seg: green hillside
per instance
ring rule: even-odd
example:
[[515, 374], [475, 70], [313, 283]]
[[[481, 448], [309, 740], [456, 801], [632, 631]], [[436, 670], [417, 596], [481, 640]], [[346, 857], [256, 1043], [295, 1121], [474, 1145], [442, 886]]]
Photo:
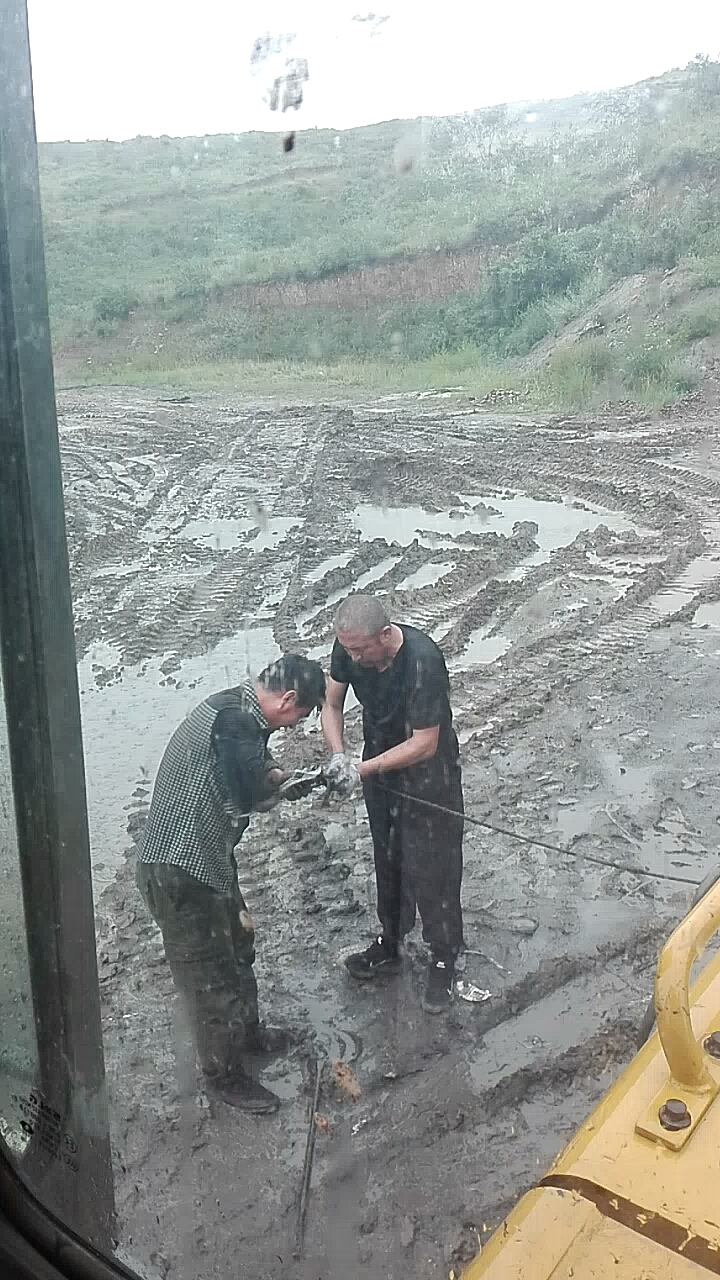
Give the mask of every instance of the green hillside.
[[[720, 64], [699, 57], [687, 69], [607, 95], [501, 107], [462, 117], [392, 122], [339, 133], [324, 129], [299, 134], [289, 154], [274, 134], [41, 145], [41, 172], [51, 313], [59, 376], [123, 379], [169, 376], [195, 367], [201, 377], [249, 361], [301, 366], [367, 366], [359, 376], [419, 385], [442, 369], [471, 368], [512, 385], [523, 380], [527, 354], [598, 304], [621, 279], [683, 267], [684, 292], [667, 316], [645, 318], [620, 344], [594, 327], [591, 365], [573, 391], [564, 372], [543, 394], [582, 399], [610, 379], [614, 392], [654, 401], [676, 397], [693, 384], [692, 343], [716, 331], [715, 287], [720, 284]], [[549, 349], [545, 381], [559, 361]]]

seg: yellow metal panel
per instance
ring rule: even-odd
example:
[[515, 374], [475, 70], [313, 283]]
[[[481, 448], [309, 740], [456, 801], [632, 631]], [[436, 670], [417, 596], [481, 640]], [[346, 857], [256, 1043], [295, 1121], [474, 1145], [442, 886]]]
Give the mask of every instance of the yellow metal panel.
[[555, 1280], [608, 1280], [611, 1276], [621, 1280], [703, 1280], [707, 1280], [708, 1273], [699, 1265], [653, 1241], [637, 1235], [621, 1225], [601, 1215], [597, 1209], [593, 1209], [592, 1218], [582, 1233], [576, 1237], [567, 1253], [551, 1274]]
[[571, 1192], [542, 1188], [529, 1193], [463, 1275], [463, 1280], [708, 1280], [708, 1271], [702, 1266], [604, 1216], [593, 1204]]
[[463, 1280], [542, 1280], [549, 1279], [573, 1242], [598, 1212], [593, 1205], [574, 1193], [548, 1189], [537, 1189], [527, 1193], [486, 1245], [480, 1254], [463, 1274]]
[[[620, 1280], [688, 1280], [720, 1273], [720, 1099], [707, 1090], [707, 1078], [697, 1090], [671, 1080], [666, 1058], [656, 1033], [638, 1054], [553, 1165], [545, 1179], [519, 1203], [464, 1274], [464, 1280], [566, 1280], [593, 1280], [612, 1275]], [[692, 1029], [711, 1087], [719, 1077], [718, 1062], [703, 1051], [703, 1042], [712, 1031], [720, 1029], [720, 954], [708, 964], [690, 993]], [[654, 1140], [637, 1131], [652, 1124], [660, 1097], [680, 1096], [695, 1115], [689, 1137], [678, 1148]], [[690, 1067], [697, 1075], [699, 1070], [689, 1054]]]
[[[549, 1176], [584, 1180], [617, 1195], [700, 1236], [720, 1250], [720, 1100], [713, 1101], [682, 1150], [672, 1150], [637, 1133], [635, 1128], [668, 1083], [668, 1068], [658, 1037], [654, 1035], [612, 1088], [550, 1170]], [[707, 966], [692, 991], [692, 1024], [699, 1042], [720, 1025], [720, 955]], [[684, 1097], [691, 1112], [694, 1104], [692, 1093], [673, 1090], [676, 1096]], [[714, 1075], [718, 1064], [707, 1058]]]

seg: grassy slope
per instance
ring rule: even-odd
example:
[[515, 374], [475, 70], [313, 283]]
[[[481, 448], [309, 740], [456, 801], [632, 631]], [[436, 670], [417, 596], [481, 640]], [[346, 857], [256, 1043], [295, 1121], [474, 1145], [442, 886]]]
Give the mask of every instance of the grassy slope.
[[[51, 311], [60, 375], [133, 380], [238, 380], [280, 387], [326, 378], [327, 384], [414, 387], [450, 380], [482, 388], [522, 382], [535, 400], [576, 404], [601, 391], [659, 402], [682, 393], [694, 380], [684, 361], [689, 342], [716, 328], [715, 303], [694, 308], [692, 296], [675, 312], [609, 342], [602, 335], [580, 349], [557, 352], [542, 371], [520, 372], [519, 360], [578, 315], [601, 304], [609, 285], [633, 273], [669, 270], [685, 258], [694, 264], [685, 281], [714, 286], [720, 255], [720, 76], [712, 64], [594, 101], [585, 97], [552, 104], [522, 104], [519, 128], [511, 112], [423, 122], [391, 122], [338, 134], [325, 130], [299, 134], [295, 151], [285, 157], [277, 136], [258, 134], [192, 139], [137, 139], [127, 143], [45, 144], [41, 159]], [[289, 298], [289, 281], [320, 281], [330, 276], [338, 285], [331, 300], [315, 287], [304, 306]], [[399, 286], [388, 263], [416, 258], [428, 288]], [[465, 250], [467, 279], [443, 276], [448, 249]], [[412, 171], [398, 173], [396, 158], [412, 158]], [[248, 285], [275, 281], [283, 287], [248, 290]], [[357, 294], [359, 279], [372, 285], [367, 296]]]

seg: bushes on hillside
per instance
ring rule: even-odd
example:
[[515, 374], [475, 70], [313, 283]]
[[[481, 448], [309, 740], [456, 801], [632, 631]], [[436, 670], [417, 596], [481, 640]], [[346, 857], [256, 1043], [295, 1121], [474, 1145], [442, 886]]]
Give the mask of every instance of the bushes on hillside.
[[97, 321], [102, 322], [118, 322], [127, 319], [131, 313], [139, 304], [139, 299], [135, 293], [130, 287], [121, 285], [106, 289], [95, 302], [94, 314]]

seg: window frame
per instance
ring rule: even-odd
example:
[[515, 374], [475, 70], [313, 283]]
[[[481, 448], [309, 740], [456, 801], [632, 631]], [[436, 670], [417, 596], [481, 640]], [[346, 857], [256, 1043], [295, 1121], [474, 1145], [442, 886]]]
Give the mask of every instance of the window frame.
[[38, 1094], [55, 1115], [49, 1128], [36, 1123], [26, 1151], [17, 1161], [18, 1173], [32, 1194], [39, 1190], [48, 1209], [81, 1238], [109, 1254], [114, 1233], [114, 1197], [97, 966], [82, 736], [45, 272], [26, 0], [0, 0], [0, 651], [31, 986], [39, 1060]]

